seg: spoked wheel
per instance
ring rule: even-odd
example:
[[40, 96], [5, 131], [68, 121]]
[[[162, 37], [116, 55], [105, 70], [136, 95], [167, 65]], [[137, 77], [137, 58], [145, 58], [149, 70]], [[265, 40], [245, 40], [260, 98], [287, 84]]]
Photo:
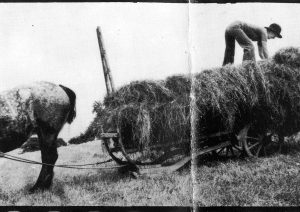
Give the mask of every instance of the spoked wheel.
[[[140, 165], [140, 162], [136, 159], [141, 156], [141, 153], [137, 150], [139, 149], [125, 149], [125, 147], [123, 143], [122, 134], [120, 134], [120, 130], [118, 129], [112, 133], [106, 133], [106, 137], [102, 137], [105, 146], [108, 153], [115, 162], [121, 165]], [[113, 130], [108, 130], [111, 131]]]
[[282, 137], [275, 135], [277, 134], [269, 133], [261, 133], [255, 132], [255, 131], [251, 125], [246, 125], [241, 131], [241, 133], [239, 139], [246, 153], [249, 157], [253, 157], [266, 156], [279, 151], [281, 146], [280, 144], [282, 140]]
[[264, 149], [263, 146], [263, 134], [251, 134], [250, 131], [250, 126], [252, 125], [247, 125], [241, 130], [239, 140], [243, 147], [246, 153], [249, 157], [259, 156]]
[[137, 148], [133, 149], [128, 149], [124, 144], [123, 138], [119, 129], [118, 147], [120, 151], [128, 163], [135, 165], [164, 165], [164, 164], [168, 165], [176, 162], [184, 157], [185, 150], [186, 149], [181, 146], [185, 145], [184, 143], [174, 144], [170, 143], [169, 145], [167, 144], [157, 145], [153, 145], [149, 147], [146, 147], [141, 150]]
[[219, 156], [224, 155], [227, 157], [239, 157], [243, 154], [243, 150], [241, 146], [235, 145], [231, 145], [233, 146], [230, 146], [222, 148], [221, 149], [216, 151], [216, 152]]
[[115, 139], [109, 140], [112, 138], [104, 138], [106, 139], [102, 139], [104, 140], [104, 144], [108, 153], [115, 162], [120, 165], [124, 165], [128, 163], [126, 162], [128, 161], [124, 160], [124, 157], [120, 156], [120, 150], [117, 148], [113, 146], [113, 143], [117, 142], [116, 141]]
[[213, 155], [218, 156], [235, 157], [240, 157], [243, 153], [243, 149], [242, 145], [239, 141], [237, 136], [232, 133], [228, 136], [227, 140], [229, 140], [230, 141], [232, 145], [226, 146], [212, 152]]

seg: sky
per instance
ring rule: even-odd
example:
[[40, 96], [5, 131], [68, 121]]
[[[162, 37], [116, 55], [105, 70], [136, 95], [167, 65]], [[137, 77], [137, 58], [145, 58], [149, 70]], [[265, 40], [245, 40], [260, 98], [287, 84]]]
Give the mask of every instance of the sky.
[[[232, 22], [238, 20], [264, 27], [268, 26], [272, 23], [277, 23], [281, 26], [282, 30], [281, 34], [284, 38], [278, 39], [268, 40], [268, 45], [269, 55], [272, 56], [278, 49], [290, 46], [300, 46], [300, 27], [299, 23], [300, 17], [300, 4], [282, 3], [239, 3], [235, 4], [193, 4], [190, 8], [190, 46], [193, 69], [192, 67], [193, 72], [198, 72], [205, 68], [222, 66], [225, 49], [225, 40], [224, 36], [226, 27]], [[236, 42], [236, 48], [235, 63], [242, 63], [243, 50]], [[256, 56], [256, 60], [260, 60], [258, 54], [257, 45], [256, 41], [254, 44]]]
[[39, 3], [13, 4], [1, 3], [0, 11], [0, 91], [6, 90], [19, 85], [37, 81], [44, 80], [64, 85], [74, 90], [77, 96], [77, 117], [71, 125], [66, 124], [59, 136], [66, 140], [85, 131], [95, 116], [92, 112], [93, 102], [103, 100], [106, 91], [96, 31], [97, 26], [101, 27], [109, 65], [117, 88], [134, 80], [151, 79], [162, 79], [170, 75], [187, 72], [188, 56], [188, 4], [151, 4], [145, 3], [141, 4], [127, 3]]
[[[0, 3], [0, 91], [6, 90], [16, 86], [34, 81], [44, 80], [64, 85], [74, 90], [77, 96], [77, 117], [71, 125], [66, 125], [59, 136], [67, 140], [84, 132], [95, 116], [92, 112], [92, 106], [95, 101], [102, 101], [106, 91], [96, 33], [97, 26], [101, 27], [109, 65], [117, 88], [134, 80], [157, 79], [163, 79], [171, 75], [188, 73], [190, 71], [199, 72], [205, 68], [221, 66], [225, 49], [224, 32], [227, 25], [236, 20], [240, 20], [263, 26], [276, 22], [282, 26], [282, 39], [275, 39], [268, 42], [270, 55], [282, 47], [293, 46], [300, 46], [300, 31], [297, 22], [300, 17], [300, 4], [272, 4], [254, 3], [222, 4], [179, 4], [157, 3], [7, 3]], [[236, 44], [236, 63], [240, 63], [242, 59], [242, 49]]]

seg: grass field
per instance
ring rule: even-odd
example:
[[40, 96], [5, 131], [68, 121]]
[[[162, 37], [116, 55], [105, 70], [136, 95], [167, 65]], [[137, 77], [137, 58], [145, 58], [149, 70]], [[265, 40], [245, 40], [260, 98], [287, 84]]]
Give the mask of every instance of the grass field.
[[[38, 165], [24, 164], [1, 158], [0, 163], [1, 174], [0, 175], [0, 205], [52, 206], [92, 206], [96, 205], [125, 206], [155, 206], [192, 206], [192, 182], [189, 169], [169, 175], [163, 175], [154, 177], [143, 176], [135, 180], [127, 174], [122, 174], [115, 170], [73, 170], [69, 169], [55, 168], [55, 174], [52, 187], [49, 191], [40, 191], [30, 195], [28, 191], [35, 182], [38, 176], [41, 167]], [[101, 152], [101, 145], [99, 140], [78, 145], [71, 145], [58, 148], [59, 156], [57, 164], [80, 164], [97, 162], [106, 159]], [[33, 160], [40, 161], [40, 151], [23, 154], [19, 155], [20, 149], [18, 149], [9, 153], [9, 154]]]
[[199, 162], [195, 172], [194, 191], [194, 201], [197, 206], [300, 206], [300, 147], [298, 142], [292, 142], [288, 144], [285, 144], [281, 154], [276, 154], [272, 156], [252, 159], [226, 159], [217, 161], [206, 157], [206, 162]]
[[[195, 170], [193, 183], [189, 167], [169, 175], [163, 174], [159, 176], [143, 176], [135, 180], [127, 174], [121, 173], [116, 170], [75, 170], [55, 168], [55, 175], [53, 185], [50, 190], [29, 194], [28, 190], [35, 182], [40, 170], [40, 166], [9, 161], [4, 158], [0, 159], [1, 172], [0, 177], [0, 205], [52, 206], [90, 206], [94, 205], [117, 206], [192, 206], [193, 202], [198, 206], [295, 206], [300, 204], [300, 174], [300, 146], [296, 141], [284, 146], [283, 153], [267, 157], [254, 159], [234, 159], [227, 158], [215, 160], [209, 157], [203, 157], [199, 159], [198, 166]], [[102, 154], [100, 140], [77, 145], [71, 145], [59, 148], [59, 158], [56, 164], [79, 164], [97, 162], [107, 158]], [[18, 155], [20, 148], [9, 154], [40, 161], [40, 151]]]

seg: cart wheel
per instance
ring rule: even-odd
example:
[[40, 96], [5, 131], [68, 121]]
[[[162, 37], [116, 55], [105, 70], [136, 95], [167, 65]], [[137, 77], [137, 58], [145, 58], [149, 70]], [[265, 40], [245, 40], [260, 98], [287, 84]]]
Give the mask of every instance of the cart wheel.
[[213, 155], [219, 156], [234, 157], [240, 157], [242, 155], [243, 151], [242, 147], [241, 147], [237, 145], [231, 145], [233, 146], [224, 147], [220, 149], [216, 150], [213, 153], [212, 151]]
[[153, 161], [149, 162], [143, 162], [143, 152], [138, 150], [137, 148], [136, 150], [130, 149], [126, 149], [125, 145], [124, 145], [122, 137], [120, 128], [118, 128], [119, 137], [118, 140], [118, 145], [120, 149], [120, 150], [127, 161], [127, 163], [134, 165], [134, 166], [139, 165], [145, 165], [152, 164]]
[[244, 149], [246, 153], [249, 157], [256, 157], [260, 155], [264, 148], [263, 147], [263, 137], [265, 136], [258, 134], [259, 135], [251, 134], [250, 131], [250, 126], [252, 125], [247, 125], [241, 130], [238, 137], [239, 141], [243, 146]]
[[229, 157], [238, 156], [233, 149], [232, 146], [228, 146], [230, 147], [224, 147], [217, 150], [212, 151], [212, 155], [215, 157], [219, 157], [224, 156]]
[[127, 162], [123, 160], [122, 159], [122, 158], [116, 155], [114, 155], [120, 151], [115, 151], [115, 148], [113, 147], [111, 147], [110, 142], [108, 138], [107, 138], [105, 139], [104, 140], [104, 144], [108, 153], [114, 161], [120, 165], [128, 164], [127, 163]]
[[178, 146], [170, 144], [169, 146], [165, 147], [162, 145], [158, 145], [155, 147], [150, 147], [146, 150], [142, 151], [144, 150], [139, 151], [138, 149], [126, 149], [121, 133], [120, 128], [118, 130], [119, 135], [118, 142], [118, 146], [124, 157], [127, 161], [129, 163], [135, 165], [157, 165], [172, 164], [186, 156], [185, 153], [185, 148], [183, 148], [184, 144], [176, 145]]
[[232, 145], [230, 146], [224, 147], [220, 149], [213, 151], [213, 155], [222, 156], [222, 155], [228, 157], [240, 157], [243, 153], [244, 151], [241, 142], [238, 140], [236, 135], [232, 134], [230, 138]]
[[276, 152], [279, 152], [281, 148], [282, 137], [275, 134], [269, 133], [256, 133], [251, 127], [251, 125], [246, 125], [241, 131], [239, 137], [239, 141], [241, 142], [246, 153], [249, 157], [253, 157], [266, 156]]

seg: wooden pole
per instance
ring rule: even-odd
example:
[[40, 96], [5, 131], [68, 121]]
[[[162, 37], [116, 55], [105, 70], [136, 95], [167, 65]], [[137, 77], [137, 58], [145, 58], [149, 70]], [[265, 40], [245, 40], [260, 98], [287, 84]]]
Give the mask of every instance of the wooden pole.
[[103, 40], [102, 37], [101, 29], [98, 25], [96, 32], [97, 31], [98, 42], [100, 51], [101, 58], [102, 60], [102, 64], [104, 75], [107, 91], [108, 95], [115, 91], [114, 83], [113, 80], [110, 69], [106, 56], [106, 52], [104, 46]]
[[100, 54], [102, 62], [103, 71], [106, 85], [107, 93], [109, 96], [111, 92], [111, 89], [107, 73], [107, 68], [105, 60], [105, 54], [103, 46], [101, 30], [100, 27], [97, 27], [96, 33], [97, 32], [98, 41], [100, 52]]

